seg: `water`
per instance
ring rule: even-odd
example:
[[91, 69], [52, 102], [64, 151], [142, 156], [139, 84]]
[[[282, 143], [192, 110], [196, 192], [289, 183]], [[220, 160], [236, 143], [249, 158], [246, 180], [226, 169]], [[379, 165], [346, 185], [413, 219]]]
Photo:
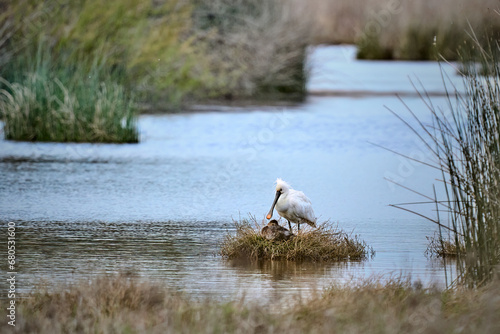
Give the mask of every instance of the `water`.
[[[0, 142], [0, 220], [17, 222], [18, 288], [26, 292], [39, 282], [68, 282], [104, 273], [127, 272], [164, 283], [197, 297], [233, 298], [240, 297], [270, 302], [308, 294], [331, 284], [376, 275], [407, 274], [426, 283], [445, 284], [442, 262], [426, 258], [427, 237], [434, 234], [437, 228], [426, 220], [387, 206], [392, 203], [422, 201], [420, 197], [385, 180], [391, 178], [408, 187], [429, 195], [440, 173], [422, 165], [409, 161], [371, 144], [376, 143], [427, 162], [434, 161], [407, 128], [390, 113], [387, 108], [404, 113], [404, 105], [392, 92], [393, 86], [380, 78], [381, 84], [363, 87], [363, 94], [343, 94], [340, 86], [322, 87], [333, 94], [312, 95], [303, 105], [288, 108], [270, 107], [241, 108], [215, 112], [205, 112], [169, 115], [144, 115], [139, 118], [140, 144], [73, 144]], [[225, 234], [235, 231], [231, 220], [253, 214], [260, 222], [269, 209], [274, 196], [273, 182], [279, 176], [309, 196], [320, 221], [330, 220], [357, 234], [375, 250], [375, 256], [367, 261], [328, 264], [276, 262], [252, 263], [232, 263], [218, 256], [218, 244]], [[416, 65], [429, 83], [440, 79], [439, 67], [431, 63], [399, 63], [357, 62], [345, 56], [345, 47], [319, 49], [312, 57], [313, 69], [323, 66], [335, 82], [347, 63], [359, 80], [369, 83], [382, 67], [396, 66], [411, 75]], [[419, 97], [408, 95], [403, 100], [422, 119], [429, 120], [428, 111]], [[433, 96], [433, 103], [447, 111], [446, 98]], [[323, 79], [314, 72], [309, 88], [312, 92]], [[433, 207], [421, 206], [420, 212], [434, 217]], [[360, 77], [364, 72], [355, 66], [377, 69], [366, 73], [366, 80]], [[333, 60], [316, 60], [321, 55], [334, 55]]]
[[442, 95], [446, 93], [455, 91], [464, 92], [464, 83], [457, 74], [458, 68], [454, 63], [445, 64], [435, 62], [395, 61], [363, 61], [355, 60], [356, 48], [352, 46], [337, 46], [333, 47], [322, 47], [313, 49], [310, 59], [310, 65], [312, 77], [308, 84], [308, 91], [313, 94], [322, 95], [380, 96], [384, 96], [397, 94], [403, 96], [416, 94], [416, 87], [420, 92], [424, 91], [431, 95]]

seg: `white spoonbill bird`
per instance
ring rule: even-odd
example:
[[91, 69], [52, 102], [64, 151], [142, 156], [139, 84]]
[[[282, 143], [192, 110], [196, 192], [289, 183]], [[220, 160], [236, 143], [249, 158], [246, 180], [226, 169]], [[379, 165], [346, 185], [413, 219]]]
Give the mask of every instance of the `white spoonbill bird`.
[[298, 191], [293, 189], [284, 181], [279, 178], [276, 181], [276, 194], [271, 208], [266, 218], [271, 219], [275, 205], [279, 215], [287, 220], [289, 225], [290, 233], [292, 230], [290, 222], [292, 222], [298, 225], [298, 230], [300, 230], [300, 223], [306, 223], [313, 227], [316, 227], [316, 221], [317, 221], [312, 208], [311, 202], [302, 191]]

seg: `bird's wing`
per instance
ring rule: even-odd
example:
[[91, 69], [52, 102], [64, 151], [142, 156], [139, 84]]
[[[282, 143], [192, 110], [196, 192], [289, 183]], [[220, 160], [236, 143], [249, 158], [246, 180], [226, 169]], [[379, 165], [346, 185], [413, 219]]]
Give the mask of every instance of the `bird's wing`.
[[293, 196], [290, 196], [290, 204], [293, 209], [294, 213], [298, 218], [306, 220], [310, 222], [315, 223], [316, 222], [316, 218], [313, 210], [311, 201], [307, 198], [303, 192], [299, 191], [294, 191]]
[[303, 210], [302, 214], [305, 219], [310, 222], [314, 224], [311, 224], [314, 226], [315, 222], [316, 224], [317, 219], [315, 216], [313, 209], [311, 205], [306, 205], [308, 206], [303, 206]]
[[307, 203], [312, 204], [308, 197], [301, 191], [299, 191], [291, 189], [290, 192], [290, 196], [291, 194], [293, 198]]

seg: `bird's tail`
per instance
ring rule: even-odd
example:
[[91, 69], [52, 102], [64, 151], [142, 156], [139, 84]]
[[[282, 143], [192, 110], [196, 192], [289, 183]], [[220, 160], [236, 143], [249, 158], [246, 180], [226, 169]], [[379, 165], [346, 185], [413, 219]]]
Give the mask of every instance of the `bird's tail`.
[[316, 228], [317, 226], [315, 221], [305, 220], [304, 218], [303, 222], [304, 222], [311, 226], [312, 227]]

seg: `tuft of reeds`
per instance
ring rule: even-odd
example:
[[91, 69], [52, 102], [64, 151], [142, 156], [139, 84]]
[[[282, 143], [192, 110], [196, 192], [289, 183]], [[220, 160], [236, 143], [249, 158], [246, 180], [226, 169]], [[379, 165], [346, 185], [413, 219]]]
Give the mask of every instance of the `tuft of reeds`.
[[320, 223], [318, 228], [314, 229], [306, 227], [301, 230], [290, 239], [277, 241], [268, 240], [261, 235], [262, 226], [253, 218], [249, 219], [244, 219], [239, 222], [235, 221], [236, 233], [235, 235], [228, 233], [224, 238], [221, 244], [220, 254], [224, 257], [230, 259], [236, 259], [243, 258], [253, 260], [261, 259], [299, 261], [333, 261], [362, 260], [367, 258], [371, 250], [368, 245], [356, 236], [349, 235], [328, 222]]
[[462, 244], [458, 247], [454, 240], [447, 239], [443, 239], [443, 236], [439, 234], [430, 237], [427, 237], [428, 243], [426, 254], [431, 257], [448, 258], [456, 258], [459, 252], [462, 253], [464, 252], [464, 248]]
[[50, 60], [44, 60], [43, 56], [39, 54], [33, 71], [20, 76], [19, 81], [13, 82], [0, 78], [0, 108], [0, 117], [5, 123], [4, 130], [6, 139], [28, 141], [75, 142], [126, 143], [134, 143], [138, 141], [138, 133], [136, 127], [136, 111], [132, 97], [126, 91], [123, 86], [107, 78], [102, 79], [97, 66], [88, 71], [81, 67], [77, 66], [70, 69], [63, 69], [52, 66]]
[[[440, 230], [439, 243], [445, 242], [444, 233], [450, 233], [456, 251], [457, 265], [461, 281], [469, 287], [482, 286], [500, 274], [500, 83], [500, 47], [496, 41], [483, 48], [475, 34], [471, 32], [473, 47], [466, 55], [462, 54], [463, 77], [466, 91], [454, 98], [451, 94], [448, 98], [449, 111], [439, 109], [432, 104], [428, 97], [422, 96], [428, 107], [432, 116], [432, 124], [424, 124], [410, 111], [419, 128], [412, 127], [405, 121], [423, 142], [437, 162], [436, 168], [441, 169], [443, 176], [443, 186], [447, 199], [440, 201], [431, 197], [426, 197], [434, 201], [438, 214], [437, 219], [427, 218], [438, 224]], [[448, 217], [449, 224], [442, 223], [439, 211], [449, 212]], [[445, 246], [437, 246], [439, 251], [445, 251]], [[484, 68], [489, 69], [485, 76]]]
[[107, 275], [53, 287], [36, 287], [29, 295], [20, 295], [16, 302], [16, 327], [10, 326], [5, 320], [0, 325], [0, 331], [11, 333], [181, 333], [347, 333], [446, 333], [463, 332], [494, 333], [500, 331], [500, 290], [498, 281], [476, 290], [461, 290], [457, 289], [441, 291], [434, 288], [427, 288], [403, 278], [391, 278], [385, 281], [377, 279], [335, 285], [311, 296], [276, 308], [256, 302], [246, 302], [241, 299], [222, 301], [212, 299], [196, 300], [158, 283], [123, 275]]

